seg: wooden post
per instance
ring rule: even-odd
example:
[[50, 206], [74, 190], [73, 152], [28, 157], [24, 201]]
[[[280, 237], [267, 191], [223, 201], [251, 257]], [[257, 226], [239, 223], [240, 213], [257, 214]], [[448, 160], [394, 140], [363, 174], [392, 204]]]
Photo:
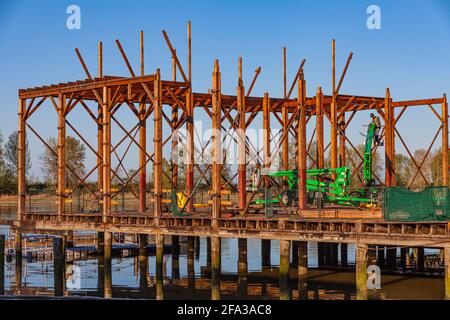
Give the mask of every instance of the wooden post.
[[355, 257], [356, 271], [355, 269], [356, 275], [356, 284], [357, 298], [362, 299], [367, 299], [367, 269], [368, 251], [368, 247], [366, 244], [358, 243], [356, 247]]
[[392, 113], [390, 92], [388, 87], [386, 90], [386, 95], [384, 104], [385, 112], [385, 185], [389, 187], [393, 185], [393, 171], [394, 167], [393, 148], [392, 144], [393, 140], [392, 138], [393, 134], [393, 117]]
[[148, 235], [144, 234], [140, 234], [138, 235], [139, 243], [139, 258], [138, 256], [139, 264], [139, 285], [142, 296], [147, 297], [149, 292], [148, 287], [149, 287], [148, 280], [148, 260], [147, 253]]
[[316, 133], [317, 155], [317, 168], [320, 169], [324, 168], [324, 136], [323, 115], [323, 106], [322, 102], [323, 100], [323, 96], [321, 87], [318, 87], [316, 95]]
[[5, 235], [0, 235], [0, 295], [4, 295], [5, 281], [5, 270], [4, 266], [5, 250]]
[[109, 109], [108, 110], [110, 92], [108, 88], [104, 86], [103, 91], [103, 103], [102, 108], [103, 124], [103, 151], [102, 155], [103, 161], [103, 181], [102, 185], [103, 189], [103, 222], [106, 223], [107, 222], [107, 218], [111, 213], [111, 113]]
[[179, 236], [172, 235], [172, 262], [172, 279], [175, 280], [179, 280], [180, 278], [180, 272], [179, 257], [180, 251]]
[[58, 179], [57, 185], [58, 209], [58, 219], [61, 220], [61, 215], [65, 213], [66, 185], [66, 142], [66, 121], [65, 112], [66, 106], [65, 95], [59, 93], [58, 102], [59, 103], [58, 110], [58, 147], [57, 145], [58, 163], [57, 177]]
[[[289, 128], [287, 124], [289, 120], [289, 113], [287, 107], [283, 104], [282, 109], [283, 132], [286, 137], [282, 143], [282, 158], [283, 166], [284, 170], [289, 170]], [[283, 81], [284, 99], [287, 99], [287, 91], [286, 68], [287, 70], [286, 63], [286, 47], [283, 47]]]
[[162, 90], [162, 85], [160, 75], [160, 71], [158, 68], [156, 71], [156, 78], [154, 82], [154, 97], [155, 101], [154, 108], [154, 158], [153, 166], [154, 184], [154, 212], [155, 224], [158, 225], [161, 214], [162, 208], [162, 162], [163, 158], [162, 151], [162, 98], [161, 94]]
[[335, 65], [335, 41], [333, 38], [332, 43], [332, 101], [330, 107], [330, 121], [331, 139], [330, 143], [331, 151], [331, 168], [335, 168], [338, 167], [338, 159], [337, 136], [337, 103], [336, 88]]
[[220, 300], [221, 296], [220, 289], [220, 283], [221, 261], [221, 239], [218, 237], [211, 237], [211, 257], [212, 261], [211, 278], [211, 300]]
[[450, 247], [446, 247], [443, 249], [444, 253], [444, 264], [445, 276], [444, 274], [445, 282], [445, 298], [446, 300], [450, 300]]
[[291, 241], [291, 266], [297, 268], [298, 266], [299, 261], [298, 250], [298, 241]]
[[238, 72], [239, 76], [237, 90], [237, 110], [239, 115], [238, 136], [238, 181], [239, 203], [239, 209], [244, 210], [247, 202], [246, 187], [246, 128], [245, 105], [245, 89], [243, 85], [242, 74], [242, 59], [243, 58], [239, 57], [238, 64]]
[[238, 241], [238, 290], [240, 297], [246, 297], [247, 295], [247, 289], [248, 283], [247, 279], [248, 275], [247, 248], [247, 239], [243, 238], [239, 238]]
[[[103, 111], [102, 104], [98, 103], [97, 112], [97, 153], [101, 156], [96, 158], [98, 167], [97, 172], [98, 177], [97, 178], [97, 186], [99, 194], [103, 193], [103, 165], [102, 161], [103, 153], [103, 123], [102, 125], [103, 117]], [[98, 42], [98, 77], [101, 78], [103, 77], [103, 49], [102, 42]]]
[[444, 101], [442, 104], [442, 123], [443, 127], [442, 134], [442, 183], [443, 186], [448, 186], [449, 184], [448, 176], [449, 166], [449, 158], [448, 153], [449, 149], [448, 142], [448, 132], [449, 128], [448, 123], [448, 105], [446, 96], [445, 93], [443, 97]]
[[221, 125], [221, 77], [218, 60], [215, 60], [214, 67], [214, 71], [212, 75], [212, 131], [213, 129], [212, 138], [212, 147], [213, 151], [212, 158], [213, 158], [212, 165], [212, 224], [213, 228], [217, 227], [221, 212], [221, 180], [222, 158], [222, 148]]
[[[268, 93], [264, 93], [263, 102], [263, 153], [264, 169], [269, 172], [270, 166], [271, 149], [270, 146], [271, 139], [270, 118], [270, 99]], [[266, 175], [265, 178], [265, 186], [269, 188], [269, 182]]]
[[286, 240], [280, 240], [280, 257], [279, 278], [280, 300], [289, 300], [290, 296], [289, 283], [289, 279], [290, 257], [290, 241]]
[[424, 247], [418, 247], [417, 250], [417, 260], [418, 272], [424, 272], [425, 265], [424, 256]]
[[[141, 169], [139, 173], [139, 212], [143, 214], [146, 210], [146, 173], [147, 169], [146, 162], [146, 151], [147, 147], [146, 140], [146, 117], [145, 119], [146, 109], [145, 98], [142, 98], [139, 104], [139, 119], [140, 123], [139, 132], [139, 143], [141, 147], [139, 150], [139, 166]], [[140, 33], [140, 71], [142, 77], [145, 73], [144, 42], [144, 33], [142, 30]]]
[[387, 264], [387, 268], [390, 270], [395, 270], [397, 267], [397, 247], [393, 246], [387, 246], [386, 256]]
[[307, 275], [308, 271], [308, 242], [304, 241], [298, 241], [298, 249], [297, 247], [298, 253], [298, 276], [300, 277], [304, 277]]
[[263, 239], [261, 241], [261, 254], [262, 268], [269, 267], [271, 266], [271, 240]]
[[342, 243], [340, 244], [341, 254], [341, 266], [346, 267], [348, 264], [348, 244], [346, 243]]
[[53, 239], [53, 248], [54, 270], [54, 296], [63, 296], [65, 289], [65, 276], [66, 270], [65, 247], [63, 239], [58, 237]]
[[[188, 112], [187, 129], [187, 148], [186, 171], [186, 193], [187, 197], [191, 196], [194, 189], [194, 158], [195, 154], [194, 149], [194, 104], [193, 99], [192, 88], [188, 88], [186, 94], [186, 108]], [[191, 214], [194, 210], [194, 201], [192, 200], [188, 202], [186, 208], [186, 212]]]
[[301, 210], [306, 210], [307, 204], [306, 174], [307, 165], [306, 132], [306, 82], [304, 79], [304, 75], [305, 74], [301, 73], [300, 78], [298, 82], [298, 106], [300, 109], [300, 113], [298, 129], [298, 196], [298, 203], [299, 215]]
[[317, 263], [319, 268], [325, 265], [325, 243], [321, 242], [318, 242], [317, 245]]
[[[176, 130], [175, 126], [178, 122], [178, 106], [175, 102], [172, 106], [172, 126], [173, 124], [172, 133], [172, 143], [171, 147], [172, 151], [172, 157], [178, 146], [178, 134], [175, 133]], [[179, 169], [178, 163], [172, 159], [172, 183], [171, 181], [172, 186], [172, 190], [178, 191]], [[176, 81], [177, 72], [176, 65], [175, 57], [172, 55], [172, 81]], [[172, 240], [173, 240], [175, 236], [172, 236]], [[175, 52], [176, 54], [176, 49]]]
[[24, 214], [26, 211], [26, 151], [26, 123], [24, 119], [26, 111], [26, 99], [19, 99], [18, 128], [18, 192], [18, 208], [16, 220], [21, 220], [21, 214]]
[[163, 258], [164, 240], [164, 236], [161, 234], [156, 234], [155, 236], [156, 248], [156, 263], [155, 261], [156, 268], [155, 272], [156, 284], [156, 300], [163, 300], [164, 298], [163, 283]]
[[97, 280], [97, 288], [100, 293], [104, 290], [104, 282], [105, 284], [104, 275], [104, 232], [98, 232], [97, 239], [97, 266], [98, 270], [97, 275], [98, 279]]
[[187, 267], [188, 283], [188, 287], [192, 295], [195, 291], [195, 277], [194, 260], [195, 250], [194, 245], [195, 241], [193, 236], [188, 236], [187, 241], [188, 245], [187, 260]]
[[385, 246], [377, 246], [377, 263], [380, 268], [383, 269], [385, 264]]
[[342, 167], [346, 165], [346, 147], [345, 126], [345, 111], [340, 114], [338, 126], [340, 127], [339, 136], [339, 166]]
[[104, 235], [104, 296], [107, 300], [108, 299], [112, 298], [112, 246], [113, 234], [110, 232], [105, 232]]

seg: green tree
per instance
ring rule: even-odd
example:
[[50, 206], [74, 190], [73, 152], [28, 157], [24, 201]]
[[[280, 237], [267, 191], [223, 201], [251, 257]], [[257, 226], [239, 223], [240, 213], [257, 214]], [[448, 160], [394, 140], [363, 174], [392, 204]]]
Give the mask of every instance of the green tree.
[[[14, 177], [17, 177], [18, 169], [18, 159], [19, 147], [18, 149], [19, 140], [18, 131], [14, 131], [8, 138], [8, 140], [5, 145], [5, 155], [6, 165], [8, 169]], [[31, 169], [31, 161], [29, 145], [27, 140], [25, 144], [25, 171], [28, 177], [29, 170]]]
[[[84, 162], [86, 158], [86, 153], [85, 146], [78, 140], [70, 136], [66, 136], [66, 163], [67, 167], [65, 176], [66, 180], [66, 185], [68, 188], [75, 187], [79, 182], [77, 177], [83, 177], [85, 173], [85, 167]], [[56, 185], [57, 181], [57, 176], [58, 160], [55, 152], [57, 152], [57, 139], [50, 137], [47, 141], [47, 143], [53, 151], [49, 150], [48, 148], [41, 154], [40, 158], [42, 166], [42, 170], [46, 179], [47, 183]], [[69, 168], [69, 166], [75, 173], [75, 175]]]
[[410, 182], [412, 178], [412, 174], [413, 164], [411, 160], [407, 155], [401, 154], [396, 154], [395, 157], [395, 182], [396, 186], [400, 186], [407, 187]]

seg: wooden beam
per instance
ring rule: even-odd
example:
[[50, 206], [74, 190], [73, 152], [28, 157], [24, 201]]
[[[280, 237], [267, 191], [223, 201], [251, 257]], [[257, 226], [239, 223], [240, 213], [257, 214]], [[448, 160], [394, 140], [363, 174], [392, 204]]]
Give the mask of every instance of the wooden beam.
[[65, 200], [66, 196], [65, 192], [66, 188], [66, 133], [65, 109], [66, 97], [61, 93], [58, 98], [58, 133], [57, 141], [58, 139], [57, 150], [58, 157], [57, 180], [57, 190], [58, 212], [59, 218], [65, 211]]
[[307, 204], [306, 174], [307, 165], [306, 134], [306, 83], [303, 72], [300, 76], [298, 83], [298, 106], [300, 110], [299, 122], [298, 123], [298, 180], [298, 203], [299, 215], [302, 210], [306, 210]]
[[239, 209], [244, 210], [246, 206], [247, 195], [246, 194], [246, 130], [245, 107], [245, 89], [243, 84], [242, 75], [242, 59], [243, 58], [239, 57], [238, 62], [238, 76], [237, 97], [238, 121], [238, 164], [238, 183]]
[[103, 174], [103, 180], [102, 185], [103, 195], [102, 193], [103, 201], [103, 222], [107, 222], [107, 218], [111, 213], [111, 112], [108, 107], [109, 105], [110, 90], [105, 86], [103, 90], [102, 117], [103, 115], [102, 124], [103, 128], [102, 129], [103, 136], [102, 140], [103, 146], [102, 144]]
[[448, 123], [448, 105], [446, 96], [444, 93], [443, 100], [444, 100], [441, 107], [442, 109], [442, 127], [443, 125], [442, 139], [442, 186], [449, 186], [448, 174], [449, 168], [449, 159], [448, 152], [449, 154], [448, 137], [448, 132], [449, 128]]
[[18, 178], [18, 201], [17, 220], [20, 221], [21, 219], [21, 215], [26, 212], [26, 122], [24, 119], [26, 111], [26, 99], [19, 99], [18, 125]]
[[161, 91], [162, 89], [160, 77], [160, 71], [161, 70], [157, 69], [156, 74], [156, 78], [154, 84], [154, 93], [155, 97], [154, 110], [154, 150], [153, 173], [154, 177], [153, 181], [154, 185], [154, 204], [153, 202], [154, 210], [154, 216], [156, 225], [158, 225], [158, 222], [161, 215], [162, 207], [162, 162], [163, 158], [162, 141], [162, 106]]
[[213, 227], [217, 227], [218, 220], [221, 214], [221, 180], [222, 158], [222, 148], [221, 125], [221, 74], [219, 68], [219, 64], [218, 60], [215, 60], [214, 69], [212, 76], [212, 131], [213, 129], [212, 138], [213, 157], [212, 166], [212, 195], [211, 193], [212, 201], [212, 219]]

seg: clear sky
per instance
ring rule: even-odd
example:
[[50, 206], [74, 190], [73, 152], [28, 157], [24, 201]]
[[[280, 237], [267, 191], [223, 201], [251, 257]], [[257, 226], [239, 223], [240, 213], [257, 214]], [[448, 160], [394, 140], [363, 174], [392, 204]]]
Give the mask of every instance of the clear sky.
[[[300, 60], [306, 57], [305, 73], [309, 95], [313, 95], [318, 85], [329, 95], [331, 84], [331, 39], [336, 38], [338, 75], [342, 69], [350, 50], [355, 53], [341, 92], [358, 95], [384, 96], [385, 90], [389, 86], [393, 100], [439, 97], [444, 93], [450, 93], [450, 2], [444, 0], [372, 1], [359, 0], [337, 1], [178, 1], [109, 1], [103, 0], [77, 1], [73, 0], [9, 1], [0, 0], [0, 87], [1, 100], [0, 127], [4, 137], [17, 127], [17, 89], [77, 80], [85, 78], [73, 50], [76, 46], [81, 50], [92, 73], [96, 72], [96, 50], [99, 39], [104, 42], [104, 74], [128, 76], [128, 72], [114, 44], [116, 38], [120, 39], [134, 67], [138, 71], [139, 53], [139, 30], [145, 30], [146, 62], [146, 73], [153, 73], [157, 67], [161, 68], [163, 78], [170, 78], [170, 55], [161, 33], [162, 28], [167, 31], [184, 65], [186, 61], [186, 21], [192, 20], [193, 43], [193, 85], [195, 91], [205, 91], [210, 87], [213, 62], [216, 58], [220, 60], [223, 92], [234, 94], [237, 74], [237, 56], [244, 58], [244, 78], [248, 87], [256, 67], [261, 66], [263, 71], [252, 93], [260, 95], [267, 91], [273, 96], [282, 96], [282, 79], [281, 48], [287, 45], [288, 63], [288, 82], [292, 81]], [[412, 148], [423, 147], [430, 142], [438, 126], [436, 119], [430, 111], [414, 109], [407, 112], [398, 127]], [[56, 118], [48, 109], [31, 120], [34, 126], [44, 132], [45, 137], [56, 134]], [[370, 30], [366, 27], [367, 7], [372, 4], [381, 6], [381, 30]], [[81, 30], [66, 29], [67, 8], [71, 3], [81, 7]], [[95, 142], [95, 131], [87, 115], [74, 113], [73, 122]], [[33, 173], [39, 175], [39, 164], [36, 159], [43, 147], [30, 137], [33, 156]], [[352, 128], [356, 140], [363, 123], [368, 122], [368, 114], [356, 118]], [[124, 120], [131, 127], [134, 123], [130, 115], [123, 114]]]

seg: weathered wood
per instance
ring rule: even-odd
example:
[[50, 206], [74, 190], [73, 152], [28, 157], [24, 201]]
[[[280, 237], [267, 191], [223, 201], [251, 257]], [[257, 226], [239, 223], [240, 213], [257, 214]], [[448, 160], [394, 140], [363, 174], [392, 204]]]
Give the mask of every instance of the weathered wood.
[[385, 112], [385, 186], [394, 186], [394, 160], [393, 137], [394, 132], [393, 125], [393, 118], [390, 95], [389, 87], [386, 91], [386, 96], [384, 106]]
[[153, 213], [154, 218], [157, 218], [156, 222], [157, 224], [162, 211], [162, 180], [163, 176], [162, 167], [163, 154], [162, 145], [162, 109], [161, 90], [160, 71], [161, 70], [157, 69], [156, 74], [156, 79], [154, 83], [154, 93], [155, 101], [153, 113], [154, 113], [154, 150], [153, 173], [154, 192]]
[[246, 186], [246, 169], [247, 165], [246, 156], [246, 128], [245, 105], [245, 89], [243, 84], [242, 75], [242, 58], [240, 57], [238, 61], [238, 68], [239, 74], [237, 90], [237, 107], [239, 120], [238, 131], [238, 182], [239, 204], [239, 208], [243, 211], [245, 208], [247, 203]]
[[221, 180], [222, 160], [223, 162], [222, 153], [221, 121], [221, 77], [218, 60], [215, 60], [214, 67], [214, 71], [212, 75], [212, 149], [213, 147], [212, 156], [212, 191], [211, 196], [212, 204], [211, 211], [213, 227], [217, 226], [217, 219], [220, 218], [221, 212]]
[[289, 300], [290, 296], [289, 283], [289, 279], [290, 257], [290, 241], [286, 240], [280, 240], [280, 257], [279, 278], [280, 300]]
[[298, 141], [298, 180], [299, 178], [298, 187], [298, 204], [299, 214], [301, 214], [301, 211], [306, 209], [307, 205], [307, 201], [306, 174], [307, 167], [306, 130], [306, 82], [304, 78], [304, 74], [302, 73], [298, 82], [298, 104], [300, 109], [299, 114], [298, 133], [297, 131]]
[[5, 267], [4, 269], [5, 263], [5, 235], [0, 235], [0, 295], [4, 295], [5, 281]]
[[356, 277], [356, 289], [358, 298], [363, 298], [367, 293], [368, 288], [367, 287], [367, 271], [368, 249], [368, 245], [366, 244], [358, 243], [356, 247], [355, 255], [355, 259], [356, 271], [355, 269]]
[[64, 296], [66, 278], [65, 280], [66, 269], [65, 248], [63, 239], [59, 237], [53, 239], [53, 248], [54, 270], [54, 296]]
[[102, 152], [103, 166], [102, 164], [103, 172], [102, 194], [103, 196], [103, 220], [105, 223], [107, 218], [111, 213], [111, 113], [108, 107], [109, 103], [110, 90], [106, 86], [103, 89], [103, 96], [102, 113], [103, 119], [102, 123], [103, 135], [102, 141], [103, 143]]
[[112, 298], [112, 249], [113, 233], [109, 232], [105, 232], [104, 235], [104, 256], [103, 254], [104, 262], [104, 277], [103, 275], [104, 283], [104, 298], [108, 299]]
[[248, 284], [248, 273], [247, 250], [247, 239], [242, 238], [238, 238], [238, 288], [240, 297], [244, 297], [243, 298], [247, 296]]
[[155, 269], [156, 289], [156, 300], [162, 300], [164, 299], [163, 276], [163, 258], [164, 240], [164, 236], [160, 234], [156, 234], [155, 236], [156, 250], [156, 259], [155, 263], [156, 271]]
[[66, 125], [65, 117], [66, 99], [64, 95], [60, 94], [58, 98], [58, 130], [57, 134], [58, 136], [57, 153], [58, 157], [57, 180], [57, 192], [58, 210], [58, 214], [61, 215], [65, 213], [66, 186]]
[[449, 149], [448, 132], [449, 128], [448, 121], [448, 105], [446, 96], [445, 94], [443, 98], [442, 109], [442, 116], [441, 114], [443, 130], [442, 131], [442, 146], [441, 150], [442, 156], [442, 186], [448, 186], [449, 184], [448, 176], [449, 168]]
[[218, 237], [211, 237], [211, 258], [212, 262], [211, 267], [211, 300], [220, 300], [221, 296], [220, 287], [221, 260], [221, 239]]
[[444, 251], [444, 264], [445, 276], [444, 274], [445, 280], [445, 298], [446, 300], [450, 300], [450, 247], [445, 247], [443, 251]]

